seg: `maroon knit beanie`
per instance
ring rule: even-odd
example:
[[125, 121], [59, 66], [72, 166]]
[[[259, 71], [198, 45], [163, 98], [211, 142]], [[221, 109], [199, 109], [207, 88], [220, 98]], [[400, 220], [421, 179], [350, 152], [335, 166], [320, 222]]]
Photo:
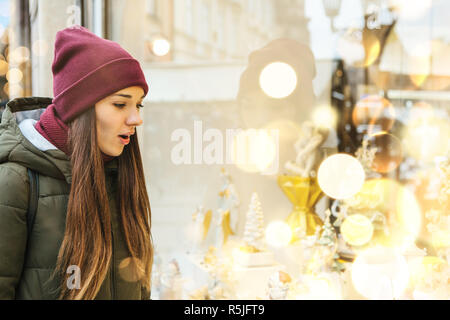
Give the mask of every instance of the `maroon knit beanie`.
[[68, 154], [67, 141], [68, 123], [101, 100], [111, 94], [125, 88], [133, 86], [140, 86], [146, 95], [148, 91], [148, 86], [139, 62], [135, 59], [117, 43], [100, 38], [82, 26], [74, 26], [59, 31], [56, 36], [54, 58], [52, 66], [53, 78], [53, 89], [54, 97], [53, 102], [42, 115], [35, 127], [38, 131], [59, 149]]

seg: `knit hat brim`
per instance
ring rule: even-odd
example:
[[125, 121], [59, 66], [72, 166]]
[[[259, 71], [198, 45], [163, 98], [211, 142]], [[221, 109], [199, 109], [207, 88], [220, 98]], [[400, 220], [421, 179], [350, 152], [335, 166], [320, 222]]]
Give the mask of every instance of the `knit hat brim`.
[[140, 86], [144, 91], [145, 96], [148, 91], [148, 86], [141, 68], [139, 62], [132, 58], [121, 58], [109, 62], [92, 71], [63, 91], [52, 100], [55, 106], [55, 110], [62, 121], [69, 123], [78, 116], [99, 101], [115, 92], [128, 87], [135, 86]]

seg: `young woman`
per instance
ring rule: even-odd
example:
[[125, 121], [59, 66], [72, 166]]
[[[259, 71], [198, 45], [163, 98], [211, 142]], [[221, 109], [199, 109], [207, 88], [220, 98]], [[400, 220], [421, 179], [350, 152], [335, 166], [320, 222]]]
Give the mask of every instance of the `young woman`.
[[[54, 62], [52, 66], [54, 98], [20, 98], [9, 102], [4, 112], [0, 126], [0, 299], [149, 299], [153, 251], [151, 239], [150, 207], [135, 127], [142, 124], [140, 109], [148, 87], [139, 63], [116, 43], [98, 37], [81, 26], [64, 29], [56, 34]], [[37, 174], [39, 183], [37, 208], [33, 222], [28, 220], [32, 198], [29, 168]], [[27, 119], [17, 125], [14, 112], [46, 108], [38, 121]]]

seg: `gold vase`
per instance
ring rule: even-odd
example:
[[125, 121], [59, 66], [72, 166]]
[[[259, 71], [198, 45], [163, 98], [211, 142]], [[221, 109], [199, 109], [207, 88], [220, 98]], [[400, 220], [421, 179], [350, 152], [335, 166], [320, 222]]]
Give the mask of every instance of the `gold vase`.
[[315, 234], [317, 226], [322, 226], [323, 222], [313, 210], [317, 202], [322, 197], [322, 192], [319, 186], [316, 178], [310, 178], [295, 176], [282, 175], [278, 177], [278, 184], [284, 193], [293, 205], [293, 210], [289, 215], [286, 220], [293, 232], [292, 243], [299, 240], [298, 234], [311, 235]]

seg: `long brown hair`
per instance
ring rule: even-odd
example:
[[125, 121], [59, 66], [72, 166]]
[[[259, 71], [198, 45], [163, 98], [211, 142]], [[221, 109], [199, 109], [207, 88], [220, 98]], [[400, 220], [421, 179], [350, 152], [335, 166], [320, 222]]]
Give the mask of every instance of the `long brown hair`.
[[[61, 280], [60, 293], [59, 299], [94, 299], [98, 292], [106, 276], [111, 262], [112, 250], [111, 218], [105, 179], [103, 158], [97, 142], [95, 109], [91, 108], [75, 119], [69, 126], [69, 135], [68, 144], [71, 151], [72, 181], [67, 210], [66, 227], [64, 236], [58, 256], [54, 275], [58, 274]], [[153, 249], [151, 237], [151, 213], [149, 199], [147, 193], [140, 151], [136, 133], [131, 139], [129, 144], [118, 158], [117, 171], [118, 182], [117, 187], [117, 207], [120, 213], [122, 229], [130, 255], [131, 267], [134, 268], [135, 280], [139, 280], [146, 290], [150, 292], [151, 280], [151, 271], [153, 259]], [[78, 266], [82, 272], [80, 289], [70, 289], [66, 283], [70, 275], [66, 273], [67, 268], [72, 265]]]

